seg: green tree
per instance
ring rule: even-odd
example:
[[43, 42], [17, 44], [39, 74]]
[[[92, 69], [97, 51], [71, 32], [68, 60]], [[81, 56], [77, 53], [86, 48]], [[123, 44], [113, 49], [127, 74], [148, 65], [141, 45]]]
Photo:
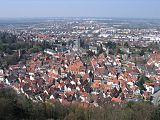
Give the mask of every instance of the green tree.
[[158, 108], [154, 110], [151, 114], [153, 114], [151, 116], [151, 120], [160, 120], [160, 107], [158, 107]]
[[129, 46], [128, 42], [125, 42], [124, 45], [125, 47], [129, 47]]
[[139, 54], [141, 56], [145, 55], [145, 51], [142, 49]]

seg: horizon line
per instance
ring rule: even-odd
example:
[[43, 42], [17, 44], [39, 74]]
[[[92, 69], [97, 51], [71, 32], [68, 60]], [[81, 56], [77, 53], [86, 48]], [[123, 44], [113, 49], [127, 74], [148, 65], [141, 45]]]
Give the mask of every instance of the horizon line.
[[159, 17], [155, 18], [149, 17], [103, 17], [97, 16], [99, 17], [93, 16], [54, 16], [50, 17], [49, 15], [48, 17], [46, 16], [39, 17], [41, 16], [38, 17], [38, 16], [34, 17], [0, 17], [0, 19], [50, 19], [55, 18], [53, 19], [58, 18], [90, 18], [94, 19], [92, 18], [103, 19], [101, 18], [106, 19], [146, 19], [153, 20], [151, 19], [156, 20], [160, 20], [160, 18]]

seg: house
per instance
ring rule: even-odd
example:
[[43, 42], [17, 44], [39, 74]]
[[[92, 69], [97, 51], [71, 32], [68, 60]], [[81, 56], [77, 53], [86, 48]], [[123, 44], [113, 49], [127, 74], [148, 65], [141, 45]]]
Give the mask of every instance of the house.
[[3, 82], [4, 80], [4, 73], [3, 69], [0, 69], [0, 82]]
[[145, 89], [146, 87], [146, 92], [150, 92], [152, 95], [154, 92], [154, 87], [150, 86], [151, 85], [144, 84]]
[[98, 52], [98, 48], [94, 46], [89, 46], [89, 50], [95, 53], [96, 55]]
[[154, 86], [154, 93], [158, 92], [160, 89], [160, 84], [159, 83], [155, 83]]
[[13, 84], [18, 82], [18, 77], [14, 76], [15, 75], [11, 75], [9, 76], [5, 79], [5, 80], [7, 84]]

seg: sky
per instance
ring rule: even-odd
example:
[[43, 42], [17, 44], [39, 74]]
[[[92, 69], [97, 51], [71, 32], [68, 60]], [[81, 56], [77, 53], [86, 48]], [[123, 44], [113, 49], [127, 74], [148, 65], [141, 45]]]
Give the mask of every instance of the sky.
[[160, 18], [160, 0], [0, 0], [0, 18], [17, 18], [48, 17], [105, 17], [110, 18], [114, 17], [119, 18]]

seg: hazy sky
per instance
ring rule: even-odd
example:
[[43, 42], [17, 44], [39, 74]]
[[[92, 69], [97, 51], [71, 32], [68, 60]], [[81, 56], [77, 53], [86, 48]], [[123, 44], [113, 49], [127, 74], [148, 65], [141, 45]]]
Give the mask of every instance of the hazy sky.
[[10, 17], [8, 18], [17, 17], [111, 17], [140, 18], [160, 18], [160, 0], [0, 0], [0, 17]]

